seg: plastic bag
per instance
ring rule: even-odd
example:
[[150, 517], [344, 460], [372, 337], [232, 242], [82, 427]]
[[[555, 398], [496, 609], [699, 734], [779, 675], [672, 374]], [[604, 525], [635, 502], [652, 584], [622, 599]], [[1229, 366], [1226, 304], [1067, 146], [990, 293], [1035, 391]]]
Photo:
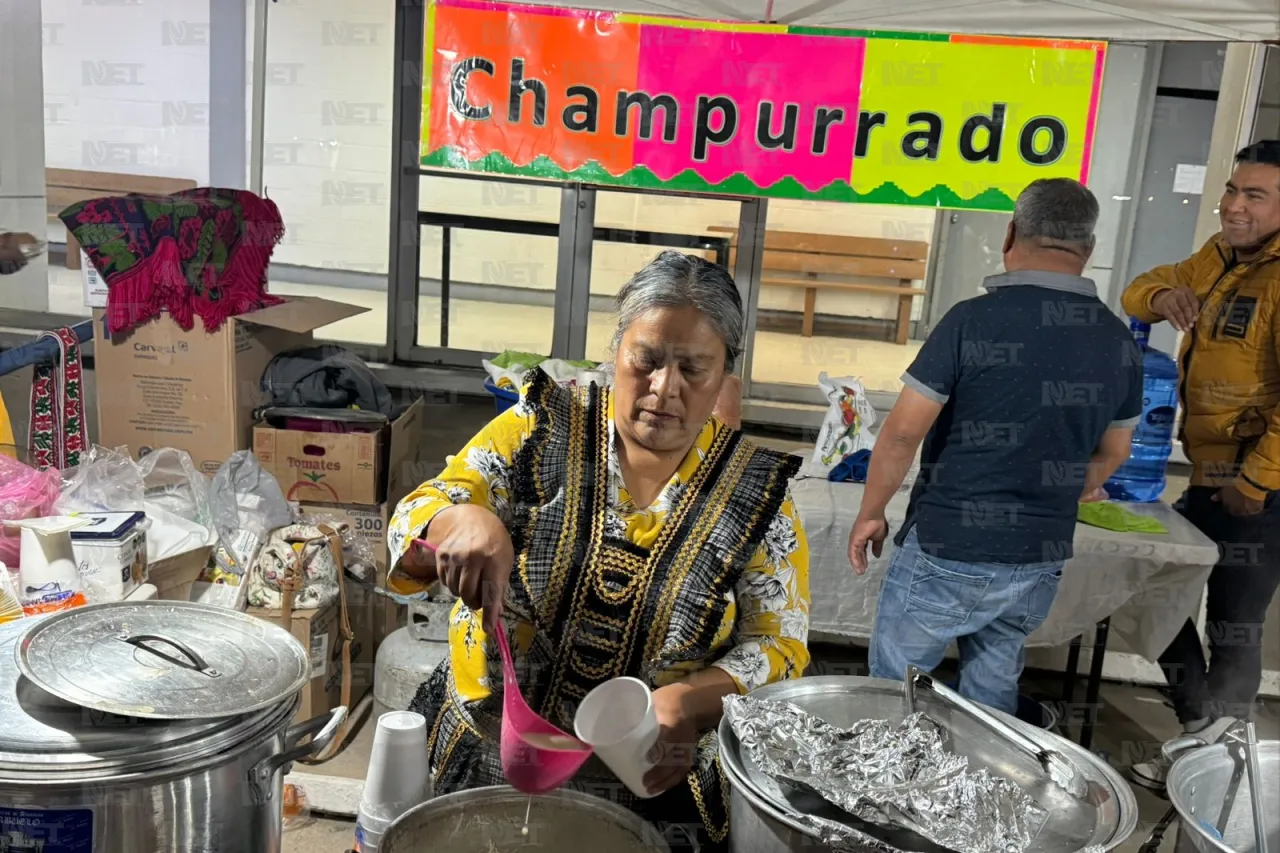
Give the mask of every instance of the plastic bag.
[[61, 493], [54, 505], [54, 511], [63, 514], [121, 511], [143, 511], [147, 517], [147, 551], [150, 564], [217, 543], [217, 536], [213, 529], [208, 493], [209, 479], [199, 472], [186, 452], [163, 447], [135, 463], [125, 448], [109, 449], [95, 446], [83, 457], [80, 466], [63, 471]]
[[[55, 470], [39, 471], [0, 453], [0, 521], [13, 521], [44, 516], [50, 514], [58, 497], [61, 485], [59, 473]], [[0, 525], [0, 562], [16, 572], [19, 565], [20, 543], [20, 531]]]
[[[580, 380], [580, 375], [584, 370], [596, 375], [603, 372], [601, 366], [592, 361], [552, 359], [541, 355], [511, 351], [505, 351], [491, 360], [482, 360], [482, 364], [493, 384], [498, 387], [514, 391], [519, 389], [527, 372], [535, 367], [540, 367], [561, 385], [576, 385]], [[589, 376], [600, 384], [606, 384], [606, 379], [598, 375]]]
[[209, 493], [210, 479], [198, 470], [187, 452], [171, 448], [159, 448], [137, 462], [144, 484], [144, 503], [148, 509], [162, 509], [174, 515], [195, 523], [208, 530], [214, 529]]
[[362, 581], [372, 583], [376, 576], [376, 559], [373, 548], [367, 539], [361, 536], [350, 522], [349, 516], [339, 510], [330, 511], [309, 509], [301, 514], [299, 523], [314, 526], [326, 525], [338, 532], [342, 544], [344, 565], [346, 572]]
[[209, 491], [213, 526], [223, 547], [243, 566], [252, 565], [258, 550], [273, 530], [287, 526], [292, 522], [292, 511], [277, 480], [263, 468], [251, 451], [239, 451], [231, 456], [214, 475]]
[[143, 511], [145, 488], [141, 471], [124, 448], [111, 449], [95, 446], [82, 456], [80, 465], [63, 471], [61, 492], [54, 509], [61, 514], [87, 512]]
[[875, 411], [860, 381], [854, 377], [830, 378], [824, 371], [819, 378], [819, 384], [829, 404], [811, 460], [811, 468], [818, 469], [824, 476], [847, 455], [864, 449], [871, 450], [874, 446], [874, 437], [869, 429], [876, 421]]

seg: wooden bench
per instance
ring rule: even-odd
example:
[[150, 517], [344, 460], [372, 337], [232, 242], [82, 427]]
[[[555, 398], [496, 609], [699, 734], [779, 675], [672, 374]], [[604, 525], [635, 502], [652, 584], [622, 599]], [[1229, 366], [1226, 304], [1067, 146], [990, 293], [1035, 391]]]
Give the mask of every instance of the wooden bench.
[[[924, 288], [913, 286], [913, 282], [925, 279], [929, 246], [926, 242], [775, 231], [766, 231], [761, 284], [765, 286], [803, 288], [805, 292], [802, 335], [810, 338], [813, 334], [817, 292], [821, 289], [874, 294], [898, 297], [898, 310], [895, 325], [895, 342], [900, 345], [907, 344], [914, 297], [927, 293]], [[736, 228], [712, 227], [710, 231], [732, 234], [731, 268], [736, 256]], [[853, 278], [893, 280], [881, 282], [854, 281]]]
[[[45, 170], [48, 219], [56, 220], [63, 209], [82, 201], [107, 196], [121, 196], [130, 194], [165, 195], [197, 188], [195, 180], [50, 168]], [[74, 236], [68, 231], [66, 243], [66, 269], [80, 269], [80, 247]]]

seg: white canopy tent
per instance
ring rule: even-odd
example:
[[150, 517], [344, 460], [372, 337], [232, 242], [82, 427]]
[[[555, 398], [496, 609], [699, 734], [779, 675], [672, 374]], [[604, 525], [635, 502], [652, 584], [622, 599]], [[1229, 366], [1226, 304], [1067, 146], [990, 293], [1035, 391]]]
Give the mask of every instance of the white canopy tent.
[[533, 0], [540, 5], [573, 6], [642, 14], [747, 21], [770, 20], [781, 24], [913, 31], [982, 33], [1028, 36], [1138, 41], [1262, 41], [1280, 39], [1280, 0], [1057, 0], [620, 0], [584, 0], [574, 3], [549, 3]]

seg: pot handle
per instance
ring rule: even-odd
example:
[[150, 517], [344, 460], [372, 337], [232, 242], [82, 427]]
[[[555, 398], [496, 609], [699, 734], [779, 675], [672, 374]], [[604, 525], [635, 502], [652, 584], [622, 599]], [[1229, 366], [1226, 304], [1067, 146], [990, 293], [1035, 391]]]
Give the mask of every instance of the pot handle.
[[1178, 817], [1175, 806], [1170, 806], [1164, 815], [1154, 828], [1144, 843], [1139, 849], [1138, 853], [1157, 853], [1163, 842], [1165, 834]]
[[[298, 760], [319, 754], [325, 750], [337, 734], [347, 715], [347, 707], [339, 706], [328, 714], [317, 717], [291, 727], [285, 734], [284, 750], [261, 761], [250, 770], [250, 782], [256, 801], [260, 803], [267, 802], [272, 798], [273, 788], [271, 784], [276, 772]], [[299, 741], [310, 736], [308, 743], [299, 746]]]
[[1166, 742], [1162, 747], [1161, 751], [1165, 759], [1172, 762], [1185, 753], [1191, 750], [1207, 746], [1207, 742], [1202, 738], [1193, 735], [1185, 736]]

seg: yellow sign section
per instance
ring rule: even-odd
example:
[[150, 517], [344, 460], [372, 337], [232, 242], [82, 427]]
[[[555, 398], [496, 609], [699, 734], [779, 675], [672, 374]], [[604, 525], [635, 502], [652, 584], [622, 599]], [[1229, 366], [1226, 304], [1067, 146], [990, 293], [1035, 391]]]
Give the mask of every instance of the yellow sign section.
[[965, 43], [954, 35], [951, 42], [867, 40], [858, 131], [850, 182], [855, 191], [864, 195], [892, 183], [908, 197], [920, 197], [938, 188], [967, 200], [994, 189], [1011, 199], [1033, 181], [1050, 173], [1086, 179], [1096, 111], [1097, 80], [1102, 74], [1100, 52], [1007, 40]]

